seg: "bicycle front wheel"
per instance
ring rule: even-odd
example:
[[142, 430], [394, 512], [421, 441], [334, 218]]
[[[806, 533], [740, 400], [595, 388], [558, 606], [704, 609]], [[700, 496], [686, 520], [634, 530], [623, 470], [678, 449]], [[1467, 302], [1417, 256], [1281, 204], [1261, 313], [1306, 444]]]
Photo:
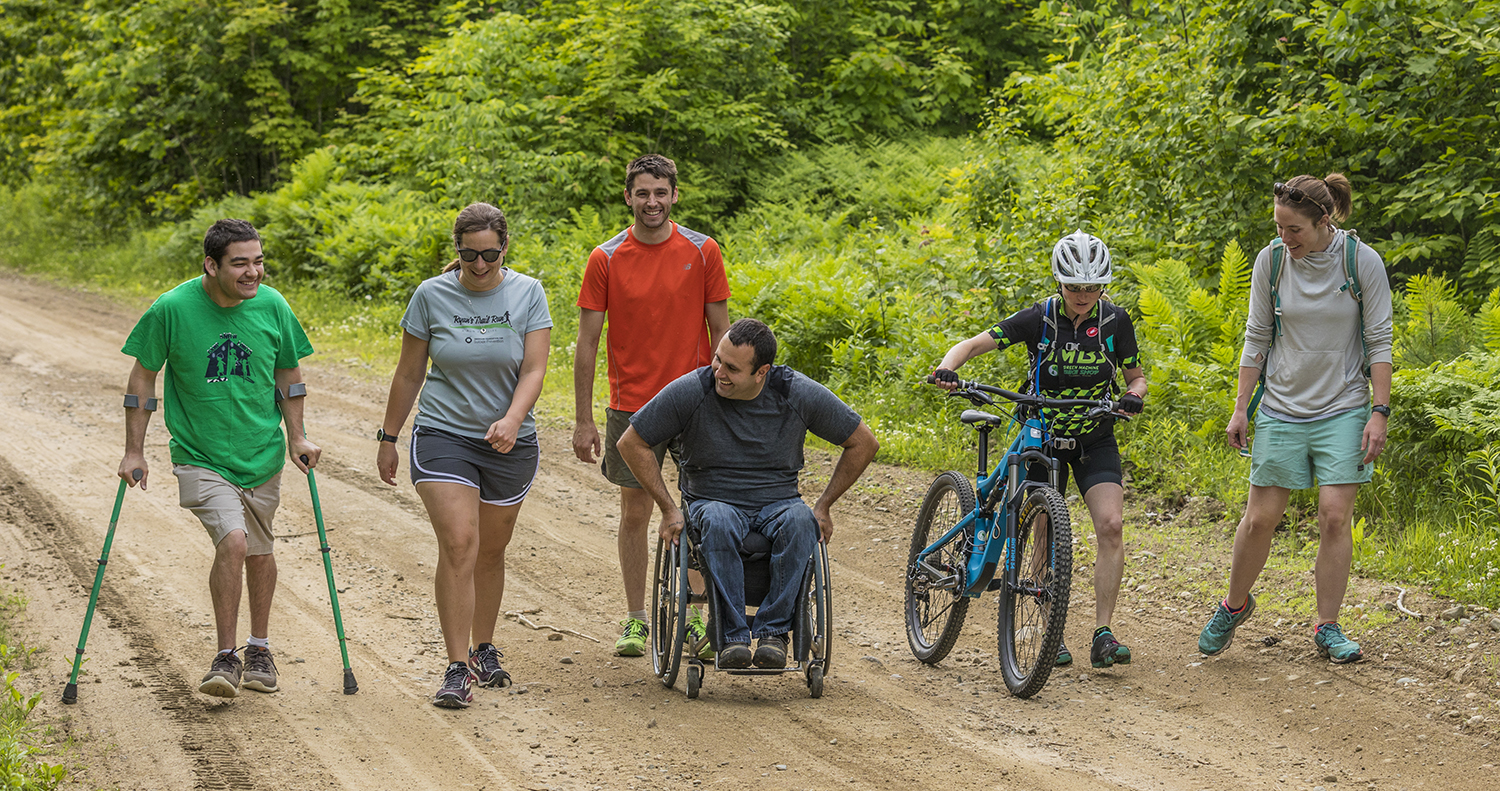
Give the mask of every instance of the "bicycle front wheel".
[[975, 494], [969, 481], [960, 473], [948, 471], [939, 475], [932, 483], [920, 509], [911, 539], [906, 577], [905, 616], [909, 644], [916, 658], [928, 664], [935, 664], [945, 658], [958, 639], [969, 603], [963, 592], [964, 570], [967, 559], [968, 533], [962, 532], [953, 537], [935, 552], [927, 556], [924, 568], [917, 564], [918, 555], [933, 541], [944, 534], [975, 508]]
[[1065, 500], [1054, 488], [1044, 486], [1034, 490], [1022, 506], [1003, 584], [1000, 589], [998, 635], [1002, 674], [1007, 687], [1017, 697], [1030, 698], [1043, 688], [1055, 664], [1066, 621], [1072, 579], [1071, 524]]

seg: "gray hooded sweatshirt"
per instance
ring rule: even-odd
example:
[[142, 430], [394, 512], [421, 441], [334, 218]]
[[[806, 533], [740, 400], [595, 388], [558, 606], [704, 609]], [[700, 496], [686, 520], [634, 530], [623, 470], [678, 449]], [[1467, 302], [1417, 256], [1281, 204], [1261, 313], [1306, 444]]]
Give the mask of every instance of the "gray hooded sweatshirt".
[[[1262, 407], [1270, 417], [1298, 422], [1326, 417], [1369, 405], [1369, 387], [1363, 371], [1366, 362], [1359, 335], [1359, 305], [1345, 287], [1343, 256], [1347, 233], [1339, 229], [1326, 251], [1309, 253], [1300, 260], [1285, 256], [1279, 286], [1282, 314], [1282, 334], [1271, 348], [1274, 313], [1271, 298], [1271, 247], [1262, 248], [1254, 264], [1245, 338], [1240, 366], [1262, 369], [1270, 350]], [[1392, 306], [1389, 282], [1379, 253], [1359, 242], [1357, 264], [1364, 305], [1365, 342], [1371, 363], [1392, 362]]]

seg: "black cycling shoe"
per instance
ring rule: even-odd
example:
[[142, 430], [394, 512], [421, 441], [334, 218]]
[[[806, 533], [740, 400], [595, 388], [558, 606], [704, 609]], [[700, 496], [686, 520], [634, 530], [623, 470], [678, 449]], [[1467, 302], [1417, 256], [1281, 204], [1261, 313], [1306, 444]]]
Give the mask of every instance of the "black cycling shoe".
[[1116, 664], [1131, 664], [1131, 654], [1128, 647], [1120, 643], [1107, 628], [1095, 634], [1091, 652], [1091, 665], [1095, 668], [1106, 668]]

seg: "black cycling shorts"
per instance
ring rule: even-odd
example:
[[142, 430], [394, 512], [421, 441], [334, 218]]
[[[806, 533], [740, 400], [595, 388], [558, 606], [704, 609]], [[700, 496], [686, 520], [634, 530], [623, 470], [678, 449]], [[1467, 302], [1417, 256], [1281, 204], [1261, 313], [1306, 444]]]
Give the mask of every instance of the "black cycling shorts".
[[[1073, 438], [1077, 441], [1073, 449], [1054, 451], [1056, 457], [1062, 462], [1059, 492], [1066, 495], [1070, 469], [1081, 493], [1085, 493], [1094, 486], [1101, 483], [1123, 484], [1121, 458], [1112, 425], [1106, 423], [1093, 431]], [[1028, 480], [1047, 481], [1047, 470], [1039, 465], [1032, 465], [1028, 473]]]

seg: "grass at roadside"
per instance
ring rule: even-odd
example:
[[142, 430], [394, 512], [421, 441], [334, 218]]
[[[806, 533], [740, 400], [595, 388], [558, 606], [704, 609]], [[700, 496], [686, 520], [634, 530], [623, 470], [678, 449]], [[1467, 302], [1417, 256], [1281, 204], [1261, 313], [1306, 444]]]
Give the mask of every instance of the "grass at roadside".
[[18, 595], [0, 592], [0, 684], [4, 684], [0, 691], [0, 785], [15, 791], [45, 791], [56, 788], [68, 774], [65, 765], [48, 763], [46, 749], [42, 746], [49, 729], [36, 723], [32, 715], [43, 694], [24, 689], [20, 671], [34, 666], [33, 652], [22, 644], [11, 628], [13, 620], [25, 607], [26, 601]]

